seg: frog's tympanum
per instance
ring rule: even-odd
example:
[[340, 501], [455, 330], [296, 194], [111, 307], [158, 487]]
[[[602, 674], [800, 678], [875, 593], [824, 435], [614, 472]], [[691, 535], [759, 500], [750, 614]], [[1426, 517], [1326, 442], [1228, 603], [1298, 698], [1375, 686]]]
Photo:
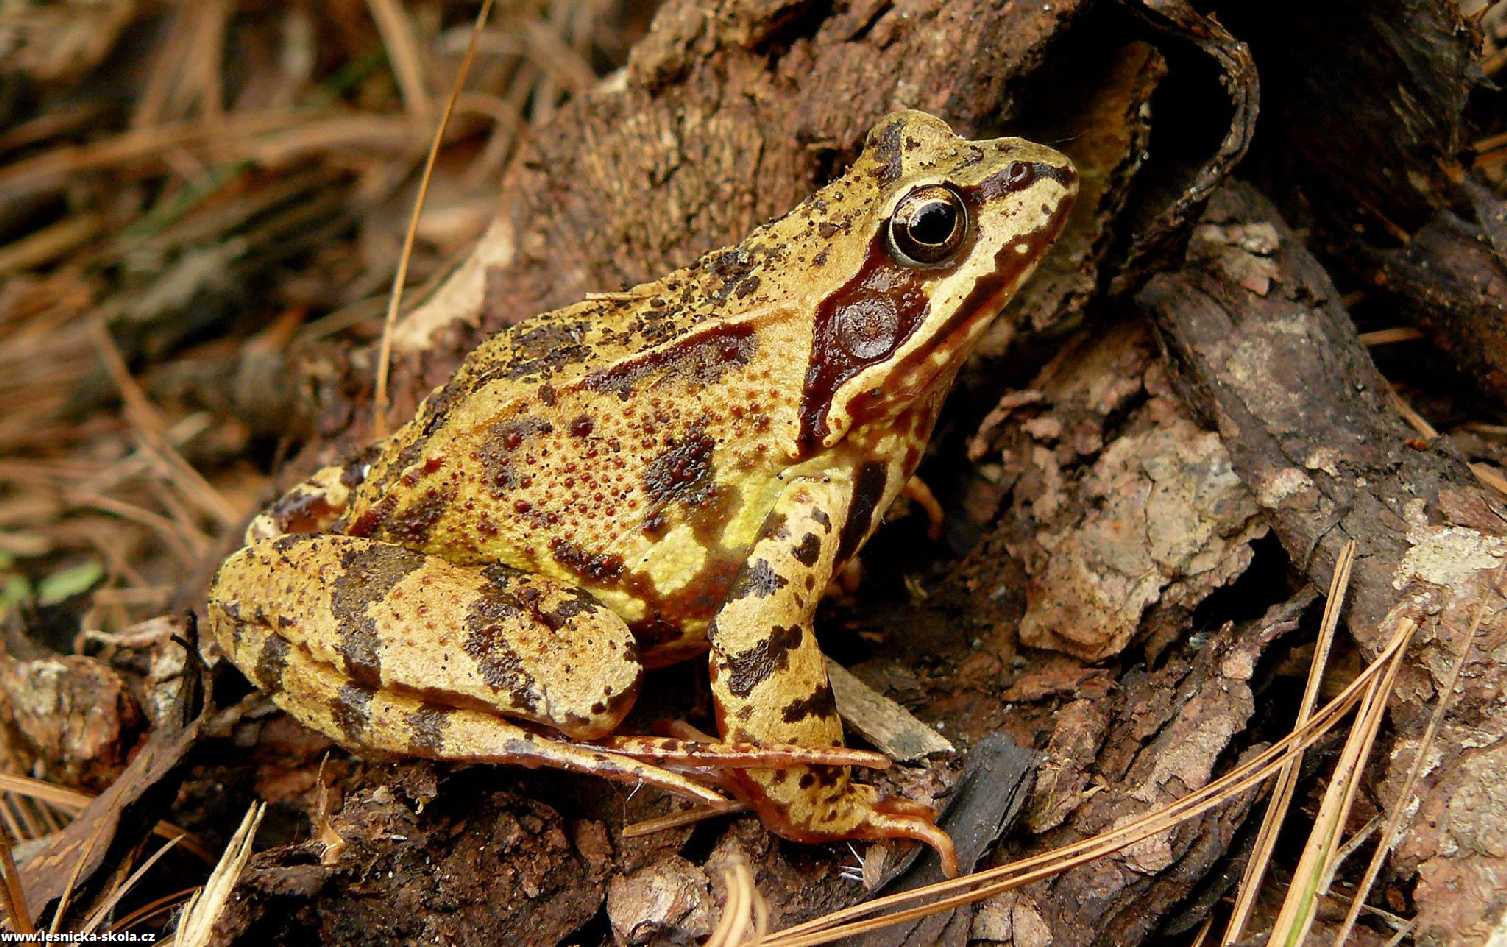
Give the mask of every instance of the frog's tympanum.
[[[774, 833], [799, 841], [909, 837], [931, 844], [953, 872], [952, 844], [927, 806], [886, 797], [849, 776], [852, 765], [884, 766], [882, 755], [847, 749], [811, 621], [830, 580], [860, 549], [913, 473], [965, 353], [1054, 242], [1076, 191], [1076, 173], [1064, 155], [1020, 139], [965, 141], [934, 117], [908, 110], [881, 120], [851, 170], [743, 241], [656, 281], [538, 316], [490, 337], [424, 402], [411, 422], [345, 465], [323, 469], [256, 519], [215, 578], [208, 607], [214, 636], [234, 662], [296, 719], [354, 748], [443, 759], [554, 766], [667, 788], [698, 800], [721, 800], [720, 789], [750, 805]], [[634, 701], [643, 671], [708, 653], [719, 740], [614, 735]]]

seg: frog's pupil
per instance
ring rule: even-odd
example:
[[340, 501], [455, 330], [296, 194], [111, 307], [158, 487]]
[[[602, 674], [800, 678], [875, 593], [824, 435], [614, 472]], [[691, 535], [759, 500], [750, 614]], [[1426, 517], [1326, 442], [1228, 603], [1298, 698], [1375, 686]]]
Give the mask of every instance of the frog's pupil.
[[910, 234], [919, 244], [940, 245], [945, 243], [952, 233], [956, 222], [956, 214], [951, 206], [941, 201], [932, 201], [918, 210], [912, 219], [910, 227]]

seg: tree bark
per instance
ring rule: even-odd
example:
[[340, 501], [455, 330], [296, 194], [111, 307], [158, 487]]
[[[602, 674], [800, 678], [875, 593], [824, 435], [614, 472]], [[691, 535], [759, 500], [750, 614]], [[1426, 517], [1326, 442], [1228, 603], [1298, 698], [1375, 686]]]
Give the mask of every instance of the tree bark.
[[[1215, 195], [1189, 250], [1185, 268], [1153, 278], [1136, 301], [1157, 323], [1188, 401], [1216, 427], [1287, 552], [1316, 585], [1325, 586], [1344, 543], [1358, 543], [1347, 625], [1368, 656], [1379, 651], [1400, 616], [1411, 615], [1423, 623], [1390, 707], [1397, 734], [1379, 793], [1387, 805], [1413, 805], [1396, 797], [1435, 702], [1451, 699], [1449, 719], [1431, 753], [1437, 759], [1417, 788], [1418, 810], [1392, 856], [1391, 869], [1399, 879], [1416, 876], [1415, 903], [1421, 942], [1483, 943], [1507, 911], [1507, 891], [1499, 885], [1507, 807], [1500, 790], [1507, 767], [1507, 666], [1496, 656], [1507, 642], [1502, 567], [1507, 558], [1507, 523], [1498, 498], [1479, 483], [1445, 443], [1420, 444], [1392, 407], [1388, 386], [1360, 342], [1330, 279], [1268, 201], [1246, 185], [1229, 185]], [[1454, 664], [1466, 660], [1457, 694], [1439, 693]], [[1461, 655], [1476, 619], [1483, 621], [1469, 655]]]

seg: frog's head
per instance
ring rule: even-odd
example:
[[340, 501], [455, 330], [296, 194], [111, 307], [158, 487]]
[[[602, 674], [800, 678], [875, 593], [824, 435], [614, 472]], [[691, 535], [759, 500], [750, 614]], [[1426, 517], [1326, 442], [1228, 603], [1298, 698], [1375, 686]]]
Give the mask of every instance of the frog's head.
[[811, 353], [801, 401], [801, 450], [807, 452], [831, 447], [855, 426], [894, 417], [923, 399], [943, 393], [975, 340], [1030, 274], [1061, 231], [1077, 190], [1077, 175], [1069, 159], [1057, 151], [1015, 137], [973, 142], [956, 136], [945, 123], [923, 112], [903, 111], [886, 116], [869, 135], [863, 153], [850, 171], [825, 191], [853, 211], [836, 246], [846, 258], [837, 263], [848, 276], [814, 305]]

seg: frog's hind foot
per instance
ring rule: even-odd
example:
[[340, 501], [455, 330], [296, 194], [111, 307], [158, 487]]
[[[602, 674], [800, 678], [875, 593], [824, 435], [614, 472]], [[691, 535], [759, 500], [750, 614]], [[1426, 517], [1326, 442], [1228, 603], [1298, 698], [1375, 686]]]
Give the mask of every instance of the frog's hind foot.
[[724, 786], [730, 794], [754, 808], [768, 827], [777, 834], [796, 841], [814, 843], [853, 840], [881, 841], [906, 839], [920, 842], [935, 850], [946, 878], [956, 877], [959, 869], [955, 846], [951, 838], [936, 822], [936, 810], [931, 806], [892, 796], [881, 796], [872, 786], [847, 782], [846, 774], [837, 778], [838, 793], [823, 796], [819, 785], [837, 775], [834, 771], [819, 769], [802, 773], [818, 791], [799, 801], [779, 801], [755, 781], [766, 779], [759, 773], [748, 773]]

